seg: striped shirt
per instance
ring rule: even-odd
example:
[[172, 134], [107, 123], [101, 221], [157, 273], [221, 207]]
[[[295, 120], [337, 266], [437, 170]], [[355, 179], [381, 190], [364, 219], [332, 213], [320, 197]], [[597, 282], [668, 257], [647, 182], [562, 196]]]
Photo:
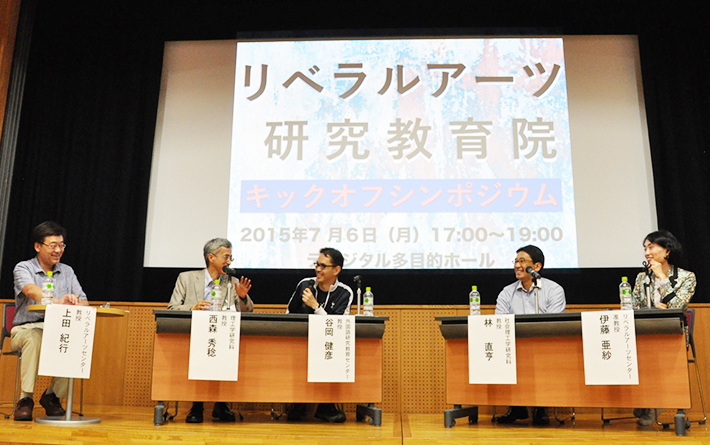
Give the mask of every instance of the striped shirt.
[[[44, 312], [29, 312], [27, 309], [28, 305], [39, 304], [22, 293], [22, 289], [29, 284], [34, 284], [41, 287], [46, 275], [36, 257], [29, 260], [23, 261], [16, 265], [13, 272], [14, 276], [14, 289], [16, 309], [15, 316], [13, 323], [18, 325], [30, 322], [44, 321]], [[71, 294], [78, 295], [80, 300], [86, 300], [87, 298], [73, 270], [70, 266], [58, 262], [53, 268], [54, 288], [54, 298], [60, 298], [67, 294]]]

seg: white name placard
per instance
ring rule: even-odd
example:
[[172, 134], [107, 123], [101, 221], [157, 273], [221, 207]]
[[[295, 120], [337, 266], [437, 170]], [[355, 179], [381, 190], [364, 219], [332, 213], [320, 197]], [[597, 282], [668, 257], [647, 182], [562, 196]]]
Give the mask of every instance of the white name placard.
[[241, 313], [236, 311], [192, 311], [189, 364], [188, 379], [193, 380], [228, 381], [238, 381], [240, 332]]
[[515, 322], [514, 315], [470, 315], [468, 319], [468, 345], [469, 367], [469, 384], [517, 384], [515, 330]]
[[81, 306], [54, 304], [46, 307], [44, 327], [38, 372], [39, 375], [71, 378], [90, 378], [96, 317], [96, 308]]
[[634, 315], [634, 310], [616, 310], [612, 311], [582, 312], [582, 328], [585, 380], [586, 385], [639, 385]]
[[349, 315], [313, 315], [309, 315], [308, 330], [308, 382], [355, 382], [355, 316]]

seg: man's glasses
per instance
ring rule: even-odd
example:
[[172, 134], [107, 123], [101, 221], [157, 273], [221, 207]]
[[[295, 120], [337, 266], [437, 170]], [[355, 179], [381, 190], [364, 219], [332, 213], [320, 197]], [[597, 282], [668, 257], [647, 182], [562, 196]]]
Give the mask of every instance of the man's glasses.
[[227, 255], [220, 256], [212, 254], [217, 258], [220, 258], [224, 260], [224, 261], [228, 261], [232, 262], [234, 260], [233, 256]]
[[315, 262], [314, 261], [313, 265], [315, 269], [325, 269], [329, 267], [336, 267], [333, 265], [331, 265]]
[[516, 259], [512, 261], [513, 266], [514, 265], [518, 265], [516, 264], [524, 265], [531, 262], [530, 260], [522, 259]]
[[49, 249], [53, 251], [58, 249], [61, 250], [65, 250], [66, 246], [66, 244], [62, 243], [61, 244], [53, 243], [49, 244], [41, 243], [45, 246], [49, 247]]

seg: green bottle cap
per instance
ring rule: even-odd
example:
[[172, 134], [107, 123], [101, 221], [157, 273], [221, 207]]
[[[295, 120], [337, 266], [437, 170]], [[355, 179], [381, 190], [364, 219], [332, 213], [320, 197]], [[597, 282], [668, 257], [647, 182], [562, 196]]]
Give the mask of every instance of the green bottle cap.
[[477, 290], [477, 286], [475, 285], [473, 285], [472, 288], [472, 290]]

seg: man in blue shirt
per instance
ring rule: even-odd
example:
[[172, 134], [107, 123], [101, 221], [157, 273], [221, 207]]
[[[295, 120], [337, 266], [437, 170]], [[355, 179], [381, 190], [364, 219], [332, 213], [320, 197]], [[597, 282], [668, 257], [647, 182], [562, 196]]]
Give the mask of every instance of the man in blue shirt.
[[[537, 296], [539, 313], [559, 313], [564, 311], [566, 304], [564, 289], [558, 284], [551, 280], [544, 278], [534, 280], [533, 275], [526, 270], [530, 266], [537, 275], [543, 270], [545, 258], [542, 250], [530, 244], [517, 250], [516, 258], [513, 263], [517, 281], [505, 287], [500, 293], [497, 299], [495, 314], [536, 314], [536, 292]], [[508, 424], [516, 421], [528, 418], [528, 412], [526, 407], [514, 406], [509, 408], [505, 415], [496, 417], [496, 422], [502, 424]], [[533, 412], [533, 425], [549, 425], [549, 418], [544, 407], [534, 407]]]
[[[48, 221], [40, 224], [33, 230], [32, 235], [36, 257], [19, 263], [14, 267], [14, 289], [16, 309], [11, 336], [11, 346], [13, 350], [22, 349], [21, 375], [21, 397], [14, 413], [14, 421], [32, 421], [34, 403], [34, 388], [37, 376], [44, 323], [44, 312], [28, 312], [27, 306], [41, 304], [42, 296], [42, 284], [48, 272], [52, 271], [54, 280], [54, 304], [82, 305], [88, 307], [88, 300], [72, 268], [59, 262], [66, 248], [65, 240], [66, 230], [54, 222]], [[47, 416], [63, 416], [65, 412], [58, 398], [67, 396], [68, 380], [64, 378], [54, 378], [40, 399], [40, 404], [45, 408]]]

